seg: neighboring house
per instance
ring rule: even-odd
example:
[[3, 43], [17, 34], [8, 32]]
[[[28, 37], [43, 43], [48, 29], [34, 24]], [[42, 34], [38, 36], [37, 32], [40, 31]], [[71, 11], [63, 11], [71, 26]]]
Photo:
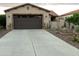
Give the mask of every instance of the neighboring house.
[[[28, 4], [25, 4], [18, 6], [5, 10], [6, 16], [6, 28], [7, 30], [12, 29], [38, 29], [49, 28], [50, 26], [51, 18], [52, 16], [55, 17], [58, 15], [54, 12], [50, 13], [51, 11], [37, 6], [32, 4], [26, 3]], [[55, 26], [55, 25], [54, 24], [54, 26]]]
[[75, 10], [64, 14], [60, 16], [61, 19], [59, 20], [63, 20], [63, 27], [65, 25], [67, 29], [73, 30], [77, 30], [75, 29], [79, 26], [77, 25], [75, 25], [71, 23], [70, 22], [70, 26], [65, 20], [67, 19], [64, 18], [72, 16], [74, 13], [79, 13], [79, 9], [77, 10]]

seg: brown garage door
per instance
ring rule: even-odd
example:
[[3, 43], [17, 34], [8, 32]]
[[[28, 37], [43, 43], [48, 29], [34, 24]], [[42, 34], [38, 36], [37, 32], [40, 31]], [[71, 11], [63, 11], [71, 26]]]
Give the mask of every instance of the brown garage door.
[[42, 27], [42, 16], [40, 15], [14, 15], [14, 29], [41, 29]]

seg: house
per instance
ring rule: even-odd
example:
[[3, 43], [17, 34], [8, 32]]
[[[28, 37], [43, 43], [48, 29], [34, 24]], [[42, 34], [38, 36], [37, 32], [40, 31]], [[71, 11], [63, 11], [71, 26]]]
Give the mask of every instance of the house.
[[73, 25], [75, 24], [71, 23], [70, 24], [65, 21], [66, 19], [64, 18], [72, 16], [74, 13], [79, 13], [79, 9], [73, 11], [71, 11], [60, 16], [60, 19], [61, 17], [64, 22], [63, 26], [65, 23], [66, 28], [72, 30], [77, 30], [75, 29], [79, 26], [77, 25]]
[[51, 18], [52, 16], [55, 17], [58, 15], [54, 12], [53, 12], [50, 14], [51, 11], [38, 6], [28, 3], [18, 6], [5, 10], [6, 16], [6, 28], [7, 30], [12, 29], [40, 29], [49, 28], [50, 26]]

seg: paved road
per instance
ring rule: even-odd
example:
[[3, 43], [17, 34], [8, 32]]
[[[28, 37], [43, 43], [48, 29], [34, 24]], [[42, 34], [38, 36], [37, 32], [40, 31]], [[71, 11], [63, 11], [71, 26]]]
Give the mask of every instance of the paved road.
[[74, 56], [77, 55], [75, 56], [79, 55], [79, 50], [70, 45], [66, 43], [60, 39], [56, 37], [48, 32], [44, 30], [40, 30], [42, 29], [38, 30], [14, 30], [10, 32], [0, 39], [0, 55], [5, 56]]

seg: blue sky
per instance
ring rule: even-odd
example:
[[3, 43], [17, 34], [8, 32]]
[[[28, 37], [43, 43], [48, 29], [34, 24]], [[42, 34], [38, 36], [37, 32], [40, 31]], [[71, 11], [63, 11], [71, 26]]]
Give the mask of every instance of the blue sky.
[[[35, 4], [39, 6], [48, 9], [49, 10], [55, 11], [57, 14], [61, 15], [62, 14], [69, 12], [69, 11], [72, 11], [77, 9], [79, 9], [79, 4], [78, 3], [79, 3], [79, 0], [0, 0], [0, 14], [4, 14], [4, 10], [16, 6], [16, 5], [23, 4], [23, 3], [39, 3], [39, 4]], [[53, 3], [65, 3], [65, 4], [53, 4]], [[19, 3], [19, 4], [16, 3]], [[72, 4], [75, 3], [75, 4]], [[68, 4], [68, 3], [70, 3]], [[13, 3], [13, 4], [12, 4]], [[67, 3], [67, 4], [66, 4]]]

